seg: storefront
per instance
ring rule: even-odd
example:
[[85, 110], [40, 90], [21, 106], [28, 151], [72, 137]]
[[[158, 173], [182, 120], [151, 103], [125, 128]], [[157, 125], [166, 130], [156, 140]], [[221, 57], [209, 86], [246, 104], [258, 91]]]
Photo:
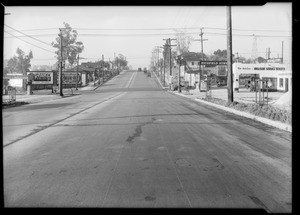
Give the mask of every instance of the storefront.
[[283, 92], [291, 91], [292, 89], [292, 72], [290, 71], [286, 71], [284, 72], [280, 72], [278, 73], [277, 82], [278, 82], [277, 87], [278, 91], [285, 91]]
[[[274, 90], [274, 91], [282, 89], [284, 89], [283, 84], [279, 83], [278, 76], [280, 73], [284, 73], [286, 69], [285, 65], [277, 63], [257, 64], [250, 64], [234, 63], [233, 66], [233, 84], [234, 90], [238, 90], [239, 89], [241, 85], [239, 84], [243, 83], [243, 87], [244, 86], [246, 82], [252, 81], [258, 79], [260, 79], [264, 81], [268, 81], [268, 86], [269, 90]], [[278, 87], [281, 86], [281, 88]]]

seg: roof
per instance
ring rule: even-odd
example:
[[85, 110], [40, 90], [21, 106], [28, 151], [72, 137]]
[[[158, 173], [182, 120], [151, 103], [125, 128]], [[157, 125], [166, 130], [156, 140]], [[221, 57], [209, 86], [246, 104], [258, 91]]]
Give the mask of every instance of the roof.
[[[83, 71], [94, 72], [96, 68], [94, 68], [84, 67], [80, 65], [78, 68], [78, 71]], [[67, 69], [64, 71], [69, 71], [70, 72], [75, 71], [76, 72], [77, 71], [77, 67], [72, 67], [74, 68]]]
[[202, 53], [194, 52], [185, 52], [182, 54], [181, 55], [183, 58], [183, 60], [188, 61], [200, 61], [202, 57]]
[[187, 70], [186, 73], [191, 74], [200, 74], [198, 73], [202, 70], [196, 69], [198, 70]]

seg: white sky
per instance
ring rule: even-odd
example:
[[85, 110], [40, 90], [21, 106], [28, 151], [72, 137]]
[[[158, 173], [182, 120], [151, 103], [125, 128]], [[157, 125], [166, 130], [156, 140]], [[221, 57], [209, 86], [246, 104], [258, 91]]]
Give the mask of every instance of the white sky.
[[[23, 36], [18, 38], [13, 37], [7, 33], [4, 33], [4, 59], [9, 59], [14, 55], [18, 46], [27, 54], [32, 49], [34, 58], [31, 65], [54, 65], [56, 55], [36, 47], [38, 46], [49, 51], [56, 51], [49, 45], [57, 36], [59, 27], [63, 27], [63, 22], [69, 23], [78, 33], [78, 40], [83, 42], [85, 49], [81, 56], [88, 59], [81, 61], [95, 61], [102, 58], [102, 53], [106, 60], [113, 59], [115, 53], [125, 55], [130, 65], [135, 68], [149, 66], [153, 48], [165, 44], [164, 38], [174, 38], [174, 35], [159, 35], [163, 34], [175, 34], [174, 28], [186, 28], [186, 32], [196, 32], [192, 35], [195, 39], [199, 39], [200, 28], [204, 26], [204, 39], [209, 39], [204, 44], [204, 53], [209, 54], [218, 49], [226, 49], [227, 45], [226, 30], [226, 7], [217, 6], [121, 6], [51, 7], [47, 6], [41, 7], [6, 7], [4, 12], [12, 15], [5, 15], [5, 24], [24, 33], [44, 42], [40, 42], [25, 36], [5, 26], [4, 30], [16, 36]], [[266, 48], [271, 48], [271, 57], [281, 56], [281, 45], [284, 40], [284, 56], [291, 56], [292, 3], [269, 3], [263, 6], [254, 6], [232, 7], [232, 29], [243, 29], [244, 31], [233, 30], [233, 53], [239, 52], [239, 56], [250, 57], [252, 52], [253, 42], [253, 36], [238, 36], [234, 34], [251, 35], [267, 35], [267, 37], [257, 37], [257, 44], [258, 56], [265, 57]], [[200, 41], [193, 41], [190, 51], [200, 52]], [[107, 34], [104, 36], [96, 36], [90, 34]], [[129, 29], [141, 29], [139, 30], [127, 30]], [[115, 29], [113, 30], [102, 30], [104, 29]], [[117, 29], [128, 29], [126, 30], [115, 30]], [[126, 36], [121, 34], [131, 34]], [[21, 40], [29, 42], [29, 44]]]

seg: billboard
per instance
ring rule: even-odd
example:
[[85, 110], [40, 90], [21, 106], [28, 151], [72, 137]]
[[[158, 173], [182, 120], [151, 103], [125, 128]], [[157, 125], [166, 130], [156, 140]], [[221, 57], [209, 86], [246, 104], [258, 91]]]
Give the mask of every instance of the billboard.
[[81, 77], [80, 73], [78, 73], [78, 77], [76, 79], [77, 73], [75, 72], [64, 72], [62, 75], [62, 80], [63, 84], [73, 84], [75, 85], [77, 80], [79, 81], [76, 83], [80, 84], [81, 82]]
[[27, 74], [29, 75], [31, 73], [33, 74], [32, 84], [34, 85], [47, 84], [47, 85], [49, 84], [53, 84], [53, 72], [51, 71], [35, 71], [31, 72], [28, 72]]
[[19, 88], [23, 87], [23, 79], [10, 79], [9, 82], [9, 86], [16, 87], [21, 87]]

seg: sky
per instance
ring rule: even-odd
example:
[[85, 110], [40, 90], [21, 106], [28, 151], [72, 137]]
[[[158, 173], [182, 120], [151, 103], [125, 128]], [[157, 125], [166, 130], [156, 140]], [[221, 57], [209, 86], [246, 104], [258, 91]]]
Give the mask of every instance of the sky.
[[[8, 59], [14, 56], [18, 47], [27, 54], [31, 49], [33, 53], [32, 65], [45, 65], [52, 66], [56, 61], [54, 50], [51, 44], [58, 35], [60, 27], [64, 27], [63, 22], [67, 23], [78, 32], [78, 41], [82, 41], [85, 48], [81, 55], [81, 62], [96, 61], [104, 56], [105, 60], [113, 60], [115, 54], [125, 55], [128, 62], [133, 68], [144, 67], [149, 67], [153, 49], [157, 46], [163, 46], [166, 38], [175, 38], [176, 31], [183, 31], [194, 38], [191, 44], [190, 51], [195, 52], [201, 52], [201, 44], [199, 40], [200, 28], [203, 28], [203, 38], [208, 40], [203, 42], [203, 50], [205, 54], [210, 54], [219, 49], [227, 49], [227, 15], [225, 6], [79, 6], [29, 6], [23, 7], [11, 6], [5, 8], [5, 13], [11, 13], [5, 16], [4, 25], [4, 59]], [[232, 40], [233, 52], [247, 58], [251, 57], [254, 45], [255, 35], [257, 52], [258, 56], [266, 57], [266, 49], [270, 47], [271, 57], [281, 57], [282, 51], [282, 40], [284, 45], [283, 59], [291, 61], [292, 23], [292, 3], [268, 3], [262, 6], [232, 6]], [[172, 41], [172, 45], [176, 45], [176, 41]]]

